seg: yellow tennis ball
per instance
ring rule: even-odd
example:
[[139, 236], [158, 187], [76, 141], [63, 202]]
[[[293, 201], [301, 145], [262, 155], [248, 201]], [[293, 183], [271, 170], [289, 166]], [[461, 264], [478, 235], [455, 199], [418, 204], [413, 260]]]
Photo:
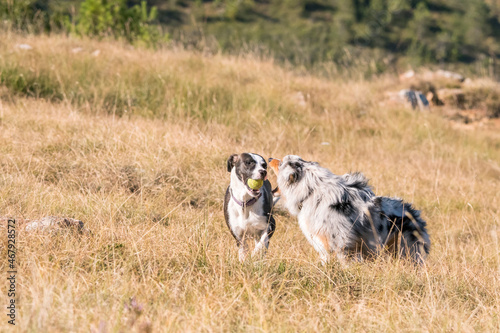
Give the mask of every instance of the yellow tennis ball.
[[255, 190], [260, 189], [263, 185], [263, 180], [261, 179], [257, 180], [253, 179], [248, 179], [247, 182], [248, 186], [252, 189]]

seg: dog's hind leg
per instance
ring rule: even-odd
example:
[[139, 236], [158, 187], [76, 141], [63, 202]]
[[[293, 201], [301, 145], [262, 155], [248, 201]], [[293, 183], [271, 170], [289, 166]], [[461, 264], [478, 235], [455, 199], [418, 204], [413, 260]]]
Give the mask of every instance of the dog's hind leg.
[[429, 251], [429, 247], [430, 241], [427, 233], [420, 233], [417, 231], [403, 230], [402, 236], [399, 244], [400, 248], [399, 255], [404, 258], [408, 258], [412, 259], [416, 263], [422, 265]]

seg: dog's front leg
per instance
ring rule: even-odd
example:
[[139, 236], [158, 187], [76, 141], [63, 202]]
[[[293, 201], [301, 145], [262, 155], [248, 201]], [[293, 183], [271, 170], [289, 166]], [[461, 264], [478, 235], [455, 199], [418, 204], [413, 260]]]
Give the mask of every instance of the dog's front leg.
[[243, 238], [240, 243], [239, 248], [238, 255], [239, 253], [239, 260], [240, 262], [244, 262], [247, 256], [248, 252], [248, 247], [247, 240], [244, 238]]
[[318, 253], [320, 256], [321, 263], [325, 266], [328, 262], [330, 257], [330, 245], [328, 241], [328, 237], [323, 233], [312, 233], [309, 226], [311, 225], [308, 219], [299, 216], [299, 225], [302, 231], [306, 238], [313, 247]]
[[252, 252], [252, 257], [253, 257], [257, 254], [261, 253], [262, 255], [263, 256], [266, 252], [269, 246], [269, 235], [267, 229], [262, 235], [260, 239], [256, 242], [254, 250]]
[[344, 250], [338, 249], [336, 252], [336, 256], [337, 260], [342, 268], [346, 268], [349, 266], [348, 261], [348, 259], [345, 253], [344, 254]]
[[326, 236], [321, 234], [316, 234], [311, 236], [311, 242], [316, 251], [319, 253], [321, 262], [324, 266], [325, 265], [327, 264], [330, 258], [330, 246], [328, 242], [328, 240]]

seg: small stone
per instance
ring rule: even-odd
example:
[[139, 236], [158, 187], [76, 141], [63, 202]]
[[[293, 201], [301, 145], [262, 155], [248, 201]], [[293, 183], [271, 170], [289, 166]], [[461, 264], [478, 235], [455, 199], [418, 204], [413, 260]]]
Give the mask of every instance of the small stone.
[[27, 232], [38, 231], [44, 231], [48, 230], [49, 231], [54, 229], [71, 228], [75, 229], [79, 232], [84, 232], [84, 224], [82, 221], [71, 218], [66, 218], [51, 216], [45, 217], [39, 220], [34, 220], [27, 223], [25, 229]]
[[414, 77], [415, 75], [415, 71], [413, 70], [409, 70], [399, 76], [402, 81], [410, 79]]
[[462, 75], [461, 74], [449, 71], [441, 70], [439, 70], [435, 73], [439, 76], [461, 82], [463, 82], [465, 79], [466, 78]]
[[34, 48], [28, 44], [17, 44], [17, 46], [16, 44], [17, 48], [24, 50], [30, 50]]

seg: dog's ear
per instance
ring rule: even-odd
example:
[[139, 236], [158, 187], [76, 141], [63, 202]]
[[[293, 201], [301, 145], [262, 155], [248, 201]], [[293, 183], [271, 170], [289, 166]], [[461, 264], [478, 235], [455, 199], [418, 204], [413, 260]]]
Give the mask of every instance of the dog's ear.
[[276, 175], [276, 177], [279, 173], [279, 166], [281, 161], [277, 159], [271, 158], [269, 158], [269, 165]]
[[239, 158], [238, 154], [234, 154], [230, 156], [227, 161], [227, 171], [230, 172], [235, 165]]
[[298, 181], [302, 174], [303, 166], [302, 162], [295, 162], [292, 167], [294, 171], [289, 175], [288, 182], [290, 184], [292, 184]]

